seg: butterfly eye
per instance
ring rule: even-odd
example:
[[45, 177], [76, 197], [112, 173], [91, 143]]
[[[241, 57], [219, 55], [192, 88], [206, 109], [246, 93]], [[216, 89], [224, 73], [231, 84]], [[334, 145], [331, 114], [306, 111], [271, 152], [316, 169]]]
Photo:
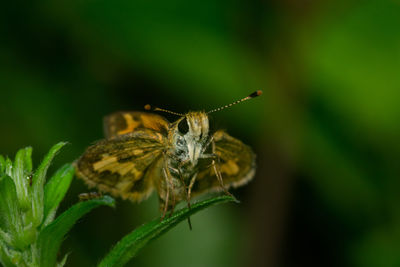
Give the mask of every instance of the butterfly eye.
[[189, 128], [186, 118], [185, 118], [181, 120], [178, 125], [178, 130], [181, 132], [179, 133], [186, 134], [189, 130]]

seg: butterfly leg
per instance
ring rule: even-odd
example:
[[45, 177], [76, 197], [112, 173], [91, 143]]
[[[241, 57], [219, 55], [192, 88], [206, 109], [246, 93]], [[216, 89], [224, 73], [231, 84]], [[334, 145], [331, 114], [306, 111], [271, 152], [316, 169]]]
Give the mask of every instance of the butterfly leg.
[[195, 173], [191, 179], [188, 187], [188, 191], [187, 195], [189, 207], [190, 207], [191, 191], [195, 182], [197, 175], [197, 173]]
[[[215, 159], [212, 160], [212, 165], [216, 176], [220, 185], [221, 189], [225, 192], [225, 194], [234, 198], [234, 197], [227, 189], [224, 185], [222, 175], [219, 169], [219, 163], [218, 165]], [[212, 145], [212, 153], [215, 154], [215, 144], [213, 140]], [[219, 161], [219, 157], [215, 158]]]
[[224, 185], [221, 173], [219, 169], [218, 170], [217, 165], [215, 161], [216, 160], [213, 160], [212, 165], [217, 178], [221, 188], [225, 193], [225, 194], [229, 196], [234, 197], [226, 188]]
[[[197, 173], [195, 173], [191, 179], [189, 185], [187, 189], [187, 204], [189, 211], [191, 207], [190, 200], [191, 202], [191, 191], [195, 182], [197, 175]], [[189, 229], [192, 230], [192, 227], [190, 217], [188, 217], [188, 219]]]
[[206, 143], [203, 147], [203, 151], [202, 149], [201, 155], [205, 154], [205, 153], [207, 149], [210, 145], [210, 144], [214, 143], [214, 136], [211, 136], [211, 137]]
[[[163, 172], [166, 180], [166, 197], [161, 203], [160, 201], [160, 206], [163, 210], [162, 213], [163, 211], [161, 218], [161, 222], [164, 219], [168, 208], [169, 196], [170, 192], [168, 177], [167, 173], [165, 169], [166, 168], [163, 168]], [[161, 199], [159, 200], [161, 201]]]
[[[170, 210], [169, 217], [173, 214], [176, 202], [175, 195], [175, 193], [174, 193], [172, 195], [172, 204], [170, 209], [168, 210]], [[173, 184], [171, 180], [171, 190], [174, 192], [174, 189], [175, 189]]]
[[168, 176], [167, 183], [169, 186], [172, 192], [171, 197], [172, 202], [170, 206], [169, 208], [168, 206], [168, 210], [170, 210], [169, 217], [173, 214], [176, 203], [175, 187], [172, 178], [171, 173], [169, 171], [168, 166], [166, 166], [166, 172]]
[[[167, 211], [170, 210], [169, 217], [173, 214], [176, 202], [175, 189], [175, 187], [173, 181], [172, 176], [170, 172], [167, 164], [167, 160], [165, 158], [164, 162], [164, 166], [163, 170], [165, 178], [167, 189], [167, 196], [163, 213], [163, 219], [165, 216]], [[169, 204], [169, 197], [171, 194], [171, 198], [172, 202], [170, 206]], [[170, 190], [172, 191], [170, 194]]]
[[[181, 172], [181, 168], [179, 168], [181, 167], [177, 168], [178, 174], [179, 172], [179, 177], [181, 182], [185, 187], [186, 191], [185, 189], [186, 196], [187, 206], [190, 211], [191, 206], [190, 203], [190, 198], [188, 192], [188, 188], [185, 184], [185, 182], [183, 178], [183, 176]], [[191, 220], [190, 219], [190, 215], [187, 219], [190, 231], [191, 230], [192, 230]], [[181, 161], [181, 165], [184, 165], [183, 161], [182, 163]]]

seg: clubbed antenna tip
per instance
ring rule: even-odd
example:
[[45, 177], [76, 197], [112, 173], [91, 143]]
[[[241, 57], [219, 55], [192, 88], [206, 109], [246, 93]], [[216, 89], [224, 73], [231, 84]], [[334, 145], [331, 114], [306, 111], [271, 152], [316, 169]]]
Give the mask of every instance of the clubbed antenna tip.
[[258, 90], [254, 92], [247, 97], [252, 98], [262, 95], [263, 91], [262, 93], [262, 90]]

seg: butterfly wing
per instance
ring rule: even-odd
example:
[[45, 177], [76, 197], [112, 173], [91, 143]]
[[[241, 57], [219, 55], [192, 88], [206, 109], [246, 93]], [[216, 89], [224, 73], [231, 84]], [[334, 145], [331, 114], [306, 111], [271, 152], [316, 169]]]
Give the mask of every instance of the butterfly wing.
[[144, 129], [151, 129], [164, 135], [168, 135], [169, 123], [166, 119], [159, 115], [151, 113], [132, 111], [119, 111], [109, 115], [104, 118], [104, 130], [106, 138], [113, 138], [117, 136], [129, 133], [137, 130]]
[[117, 196], [134, 201], [140, 201], [148, 197], [154, 189], [153, 179], [161, 174], [161, 170], [159, 162], [162, 160], [162, 152], [164, 147], [165, 137], [160, 133], [150, 129], [140, 129], [128, 134], [120, 135], [110, 139], [102, 140], [89, 147], [81, 157], [75, 162], [76, 172], [77, 176], [82, 179], [90, 186], [96, 187], [101, 191], [110, 193], [115, 196]]
[[[217, 168], [221, 173], [225, 188], [235, 187], [234, 188], [247, 184], [254, 176], [255, 172], [255, 155], [249, 146], [245, 145], [239, 140], [230, 136], [225, 132], [220, 130], [214, 133], [213, 138], [215, 145], [215, 149], [214, 153], [218, 156], [219, 160], [216, 160]], [[216, 191], [223, 191], [219, 183], [212, 165], [208, 164], [203, 170], [200, 169], [192, 190], [193, 195], [199, 195], [205, 192]]]

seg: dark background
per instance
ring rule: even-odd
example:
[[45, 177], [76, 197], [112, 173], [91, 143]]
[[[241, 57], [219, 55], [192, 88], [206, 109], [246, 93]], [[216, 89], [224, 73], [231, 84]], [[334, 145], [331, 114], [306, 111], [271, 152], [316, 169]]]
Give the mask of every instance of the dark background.
[[[164, 1], [112, 1], [102, 0], [20, 1], [3, 2], [0, 13], [1, 28], [0, 47], [0, 152], [13, 158], [18, 148], [33, 146], [36, 166], [50, 147], [61, 140], [71, 142], [57, 157], [49, 172], [76, 159], [88, 145], [102, 138], [102, 116], [117, 110], [142, 110], [147, 103], [178, 112], [209, 109], [229, 103], [261, 88], [264, 96], [211, 115], [213, 124], [250, 145], [256, 151], [258, 167], [255, 179], [248, 186], [232, 191], [243, 203], [214, 207], [194, 216], [192, 220], [194, 230], [190, 232], [185, 222], [146, 247], [128, 266], [363, 266], [400, 266], [400, 104], [400, 2], [395, 0], [347, 1], [242, 0]], [[89, 214], [75, 226], [62, 247], [62, 253], [71, 252], [66, 266], [93, 266], [115, 242], [128, 232], [158, 215], [157, 200], [155, 196], [138, 205], [119, 200], [116, 209], [100, 208]], [[77, 194], [90, 191], [80, 180], [75, 180], [61, 208], [65, 209], [77, 201]]]

